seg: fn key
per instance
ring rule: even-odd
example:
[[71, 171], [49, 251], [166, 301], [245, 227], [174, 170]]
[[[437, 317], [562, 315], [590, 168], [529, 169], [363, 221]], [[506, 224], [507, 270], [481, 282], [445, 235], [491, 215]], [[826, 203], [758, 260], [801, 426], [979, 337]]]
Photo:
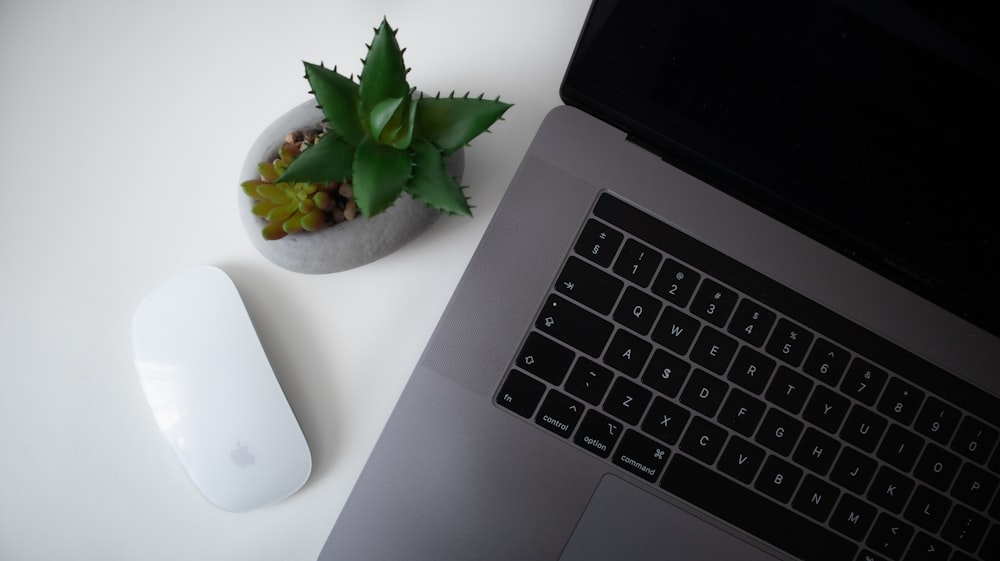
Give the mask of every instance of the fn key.
[[517, 370], [512, 370], [497, 394], [496, 403], [526, 418], [531, 417], [545, 390], [545, 385], [539, 381]]

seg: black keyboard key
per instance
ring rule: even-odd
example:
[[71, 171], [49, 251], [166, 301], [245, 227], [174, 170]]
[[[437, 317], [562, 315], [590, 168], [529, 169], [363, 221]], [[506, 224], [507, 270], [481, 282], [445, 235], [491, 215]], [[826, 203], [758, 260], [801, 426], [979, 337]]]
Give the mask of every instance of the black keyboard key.
[[548, 298], [535, 323], [537, 329], [591, 356], [596, 357], [600, 355], [610, 337], [613, 328], [612, 324], [578, 305], [571, 302], [560, 296], [552, 294]]
[[725, 382], [697, 368], [680, 394], [680, 401], [684, 404], [707, 417], [714, 417], [725, 396], [728, 386]]
[[799, 436], [803, 429], [803, 424], [780, 410], [771, 407], [766, 414], [757, 433], [755, 440], [759, 443], [781, 455], [788, 456], [792, 451]]
[[858, 548], [850, 541], [784, 506], [778, 504], [727, 478], [681, 455], [676, 455], [667, 467], [660, 484], [664, 489], [697, 506], [799, 558], [814, 561], [840, 561], [852, 559]]
[[689, 308], [692, 313], [718, 327], [724, 327], [735, 306], [738, 298], [736, 293], [711, 279], [706, 278], [702, 283], [695, 296]]
[[930, 532], [937, 533], [941, 527], [952, 505], [952, 501], [943, 495], [923, 485], [919, 485], [914, 492], [913, 497], [903, 514], [905, 519]]
[[845, 447], [835, 463], [830, 475], [831, 480], [858, 495], [864, 494], [876, 472], [878, 465], [874, 459], [850, 447]]
[[979, 510], [985, 510], [998, 487], [999, 477], [967, 462], [962, 467], [951, 491], [952, 496], [972, 507]]
[[873, 524], [878, 510], [869, 504], [849, 494], [843, 494], [834, 511], [829, 521], [830, 527], [857, 541], [861, 541]]
[[769, 339], [765, 348], [767, 353], [780, 359], [793, 366], [797, 367], [802, 361], [814, 337], [813, 333], [802, 327], [783, 318], [778, 320], [777, 324]]
[[517, 366], [555, 385], [560, 385], [569, 369], [575, 356], [572, 350], [536, 332], [532, 332], [526, 339], [516, 360]]
[[962, 505], [958, 504], [954, 508], [945, 523], [941, 531], [941, 536], [948, 542], [968, 552], [975, 552], [982, 541], [989, 527], [989, 523], [987, 519]]
[[655, 295], [656, 294], [680, 308], [685, 308], [699, 282], [701, 275], [690, 268], [677, 262], [673, 259], [667, 258], [651, 289]]
[[721, 471], [747, 484], [751, 483], [762, 465], [766, 455], [763, 449], [745, 440], [734, 436], [729, 439], [724, 449], [717, 465]]
[[570, 256], [563, 268], [555, 284], [555, 289], [559, 292], [594, 310], [603, 315], [610, 313], [624, 285], [622, 281], [574, 256]]
[[635, 378], [639, 376], [646, 361], [652, 351], [652, 344], [625, 330], [618, 329], [612, 339], [604, 356], [604, 363], [629, 376]]
[[919, 479], [937, 489], [944, 491], [950, 488], [952, 482], [956, 476], [962, 460], [956, 455], [932, 443], [928, 443], [914, 469], [914, 475]]
[[727, 376], [730, 380], [751, 392], [759, 395], [764, 391], [777, 362], [750, 348], [745, 346], [739, 350]]
[[662, 259], [662, 255], [657, 251], [644, 244], [630, 238], [625, 243], [619, 256], [615, 262], [613, 269], [620, 276], [642, 287], [649, 285]]
[[743, 297], [738, 304], [732, 320], [728, 327], [728, 332], [755, 346], [759, 347], [763, 345], [776, 319], [776, 313], [749, 299]]
[[904, 425], [909, 425], [914, 418], [924, 398], [924, 392], [899, 378], [891, 378], [888, 383], [878, 405], [878, 410], [892, 419]]
[[720, 375], [725, 373], [738, 347], [737, 341], [711, 327], [707, 326], [702, 330], [693, 347], [690, 354], [692, 361]]
[[914, 532], [913, 527], [883, 512], [878, 517], [866, 541], [867, 545], [878, 554], [895, 561], [900, 560]]
[[978, 463], [985, 463], [990, 453], [996, 445], [998, 440], [998, 430], [974, 418], [966, 416], [961, 422], [951, 445], [952, 450]]
[[686, 355], [696, 336], [700, 327], [699, 321], [675, 308], [667, 306], [651, 335], [653, 340], [679, 355]]
[[517, 370], [511, 370], [496, 396], [496, 403], [526, 418], [530, 418], [541, 400], [545, 390], [545, 384]]
[[809, 353], [803, 366], [804, 371], [816, 379], [832, 387], [836, 387], [840, 381], [846, 369], [850, 354], [836, 345], [819, 337]]
[[829, 433], [836, 434], [847, 414], [850, 404], [849, 400], [837, 393], [823, 386], [818, 386], [810, 398], [803, 412], [803, 417], [809, 422]]
[[566, 395], [556, 390], [550, 390], [543, 401], [534, 419], [537, 424], [563, 437], [569, 437], [575, 428], [583, 413], [584, 406], [580, 403]]
[[767, 457], [754, 485], [755, 488], [779, 502], [786, 503], [790, 500], [795, 489], [802, 476], [803, 472], [800, 468], [775, 456], [771, 455]]
[[709, 465], [713, 464], [721, 451], [728, 434], [725, 430], [702, 418], [696, 416], [691, 421], [688, 428], [680, 442], [680, 447], [684, 452]]
[[606, 416], [595, 410], [588, 410], [581, 423], [579, 428], [574, 437], [574, 442], [585, 449], [603, 458], [607, 458], [621, 434], [623, 430], [622, 424], [615, 420]]
[[866, 496], [874, 503], [896, 514], [900, 514], [915, 486], [913, 480], [908, 476], [886, 466], [882, 466], [877, 473]]
[[730, 392], [717, 418], [722, 425], [748, 437], [754, 433], [764, 414], [766, 407], [765, 403], [741, 390], [734, 388]]
[[676, 444], [686, 425], [691, 415], [688, 410], [673, 402], [659, 397], [655, 397], [642, 423], [642, 430], [662, 442], [672, 445]]
[[613, 379], [614, 375], [610, 370], [585, 357], [580, 357], [574, 365], [564, 387], [571, 394], [593, 405], [599, 404], [602, 400]]
[[826, 475], [832, 466], [841, 447], [840, 443], [833, 438], [809, 426], [805, 431], [793, 455], [793, 460], [798, 464], [820, 475]]
[[594, 219], [590, 219], [585, 226], [574, 248], [576, 253], [602, 266], [606, 267], [610, 265], [624, 237], [620, 232]]
[[676, 397], [680, 390], [691, 368], [689, 363], [673, 354], [662, 349], [657, 349], [654, 353], [644, 372], [642, 380], [646, 385], [669, 397]]
[[843, 393], [867, 405], [874, 405], [888, 377], [885, 371], [859, 358], [854, 358], [841, 385], [841, 389]]
[[627, 429], [619, 445], [614, 454], [613, 462], [628, 471], [650, 482], [654, 482], [660, 475], [669, 455], [669, 451], [667, 447], [631, 429]]
[[917, 532], [912, 541], [904, 558], [904, 561], [947, 561], [952, 558], [950, 556], [952, 549], [944, 543], [922, 532]]
[[1000, 524], [993, 524], [986, 537], [980, 550], [980, 557], [985, 560], [994, 559], [1000, 559]]
[[795, 509], [820, 522], [825, 522], [831, 513], [840, 495], [840, 491], [834, 486], [810, 474], [807, 474], [795, 495], [792, 504]]
[[644, 335], [648, 333], [662, 308], [662, 302], [646, 293], [630, 286], [625, 291], [615, 310], [613, 317], [615, 321], [636, 332]]
[[814, 384], [809, 378], [783, 365], [778, 367], [766, 394], [765, 398], [772, 403], [792, 413], [797, 414], [803, 406]]
[[947, 443], [958, 426], [961, 414], [956, 408], [930, 395], [914, 424], [914, 428], [920, 433], [942, 444]]
[[873, 452], [888, 424], [887, 420], [865, 407], [855, 405], [848, 415], [840, 434], [846, 441], [867, 452]]
[[603, 406], [604, 411], [632, 425], [638, 424], [639, 420], [644, 412], [652, 397], [652, 392], [625, 378], [617, 378], [613, 384]]
[[923, 438], [897, 425], [893, 424], [889, 427], [884, 438], [879, 447], [876, 455], [882, 460], [903, 471], [910, 471], [922, 449], [924, 442]]

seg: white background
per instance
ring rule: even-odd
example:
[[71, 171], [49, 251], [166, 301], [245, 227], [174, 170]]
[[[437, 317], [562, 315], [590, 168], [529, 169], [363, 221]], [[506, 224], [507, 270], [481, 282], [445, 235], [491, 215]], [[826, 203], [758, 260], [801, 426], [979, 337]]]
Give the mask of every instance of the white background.
[[[143, 1], [0, 0], [0, 329], [0, 559], [5, 561], [170, 559], [315, 560], [392, 407], [545, 112], [559, 103], [558, 86], [589, 4], [586, 0]], [[426, 92], [485, 93], [515, 104], [505, 119], [467, 148], [465, 182], [475, 207], [473, 219], [443, 217], [428, 232], [393, 255], [358, 270], [311, 277], [281, 270], [260, 256], [247, 239], [236, 212], [240, 166], [256, 135], [279, 115], [309, 97], [301, 61], [322, 62], [356, 74], [373, 30], [384, 16], [398, 29], [411, 84]], [[231, 514], [209, 505], [190, 484], [157, 429], [137, 381], [131, 353], [130, 322], [135, 305], [151, 288], [182, 269], [203, 264], [219, 265], [234, 278], [311, 447], [315, 466], [309, 483], [289, 499], [251, 513]]]

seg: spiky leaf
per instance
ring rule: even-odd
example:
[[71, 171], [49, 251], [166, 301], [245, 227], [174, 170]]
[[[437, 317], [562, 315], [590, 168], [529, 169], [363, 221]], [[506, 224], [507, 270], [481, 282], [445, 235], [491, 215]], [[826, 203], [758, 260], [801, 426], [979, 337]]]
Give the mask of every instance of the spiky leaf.
[[460, 97], [434, 98], [427, 97], [419, 99], [419, 109], [416, 115], [415, 134], [431, 141], [446, 154], [450, 154], [469, 143], [472, 139], [488, 129], [512, 105], [500, 101], [477, 98]]
[[334, 69], [333, 70], [306, 62], [305, 67], [307, 80], [329, 126], [350, 144], [356, 146], [364, 135], [364, 130], [358, 118], [359, 86], [351, 79], [342, 75]]
[[313, 145], [306, 149], [289, 165], [287, 169], [277, 180], [281, 182], [295, 183], [300, 182], [322, 182], [343, 181], [351, 175], [355, 148], [344, 140], [332, 132], [328, 132]]
[[355, 155], [353, 171], [353, 184], [355, 199], [361, 212], [365, 215], [371, 217], [387, 209], [402, 192], [410, 176], [412, 163], [409, 153], [387, 145], [381, 144], [370, 138], [366, 138], [358, 147]]
[[402, 98], [410, 95], [410, 88], [406, 80], [406, 70], [399, 45], [396, 40], [395, 33], [384, 18], [381, 25], [377, 28], [364, 63], [359, 82], [360, 114], [363, 122], [367, 122], [367, 118], [377, 104], [388, 98]]
[[462, 188], [448, 173], [442, 158], [442, 153], [431, 143], [422, 139], [414, 141], [411, 146], [411, 150], [413, 157], [413, 165], [412, 177], [406, 188], [407, 192], [415, 198], [438, 210], [453, 214], [471, 216], [471, 210]]
[[369, 117], [371, 135], [380, 142], [387, 143], [383, 138], [383, 133], [387, 138], [391, 133], [393, 128], [399, 128], [402, 119], [399, 114], [404, 102], [407, 98], [399, 97], [397, 98], [388, 98], [375, 105]]

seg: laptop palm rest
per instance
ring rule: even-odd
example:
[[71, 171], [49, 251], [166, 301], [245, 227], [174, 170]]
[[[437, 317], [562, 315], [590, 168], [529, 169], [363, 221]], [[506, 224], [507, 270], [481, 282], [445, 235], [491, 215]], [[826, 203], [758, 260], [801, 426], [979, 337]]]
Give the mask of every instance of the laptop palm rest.
[[628, 559], [632, 561], [704, 561], [726, 559], [738, 559], [742, 561], [777, 561], [775, 557], [615, 476], [604, 476], [558, 561], [605, 561], [611, 559]]

